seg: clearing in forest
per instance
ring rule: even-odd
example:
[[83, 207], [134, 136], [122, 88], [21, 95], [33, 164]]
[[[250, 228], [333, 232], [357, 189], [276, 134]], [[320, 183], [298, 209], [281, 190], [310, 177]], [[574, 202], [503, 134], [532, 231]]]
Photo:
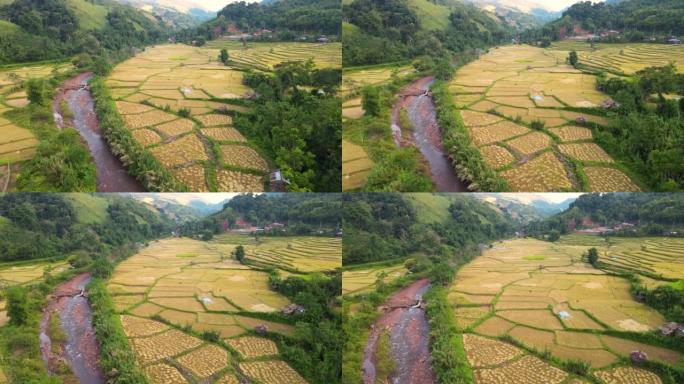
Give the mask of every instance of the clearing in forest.
[[461, 118], [470, 133], [473, 143], [480, 148], [485, 162], [503, 178], [514, 191], [539, 192], [581, 190], [622, 191], [639, 191], [637, 184], [615, 164], [612, 158], [593, 142], [592, 124], [607, 125], [611, 122], [605, 117], [577, 111], [577, 108], [596, 108], [609, 97], [596, 90], [596, 77], [582, 72], [566, 64], [556, 51], [524, 46], [508, 46], [493, 49], [479, 59], [459, 69], [449, 85]]
[[218, 62], [218, 53], [213, 50], [177, 44], [152, 47], [115, 67], [107, 80], [119, 112], [137, 142], [149, 150], [163, 166], [167, 167], [175, 178], [193, 191], [262, 191], [270, 165], [233, 125], [233, 117], [250, 112], [244, 105], [244, 98], [249, 97], [251, 90], [243, 84], [243, 71]]
[[[614, 368], [635, 349], [647, 352], [650, 359], [666, 364], [679, 365], [683, 354], [673, 350], [620, 337], [620, 332], [651, 332], [664, 323], [665, 319], [654, 309], [634, 300], [629, 291], [629, 282], [625, 279], [607, 274], [584, 262], [581, 255], [591, 247], [600, 246], [603, 240], [587, 237], [564, 237], [560, 242], [553, 243], [530, 239], [517, 239], [497, 242], [480, 256], [459, 270], [449, 294], [459, 328], [463, 331], [465, 351], [478, 383], [498, 383], [500, 378], [528, 373], [534, 382], [562, 382], [572, 376], [549, 361], [543, 360], [505, 341], [510, 338], [530, 349], [540, 352], [546, 351], [561, 361], [584, 360], [591, 368], [591, 374], [599, 378], [616, 374], [607, 368]], [[649, 239], [647, 244], [661, 244], [657, 240]], [[644, 370], [643, 375], [658, 376]], [[684, 258], [684, 252], [680, 251], [679, 256]]]
[[[262, 325], [271, 333], [293, 336], [294, 326], [274, 320], [263, 320], [259, 313], [276, 313], [289, 303], [288, 299], [269, 289], [267, 273], [238, 263], [230, 255], [236, 245], [219, 242], [205, 242], [183, 238], [156, 241], [117, 266], [107, 286], [121, 315], [122, 323], [137, 358], [137, 363], [143, 368], [151, 383], [186, 383], [189, 376], [194, 381], [237, 383], [238, 378], [245, 377], [255, 381], [274, 384], [305, 383], [304, 379], [286, 363], [280, 360], [276, 344], [267, 336], [253, 336], [254, 327]], [[208, 343], [195, 336], [209, 330], [218, 334], [220, 342]], [[276, 369], [279, 374], [269, 373], [269, 368]], [[196, 333], [186, 333], [190, 329]]]

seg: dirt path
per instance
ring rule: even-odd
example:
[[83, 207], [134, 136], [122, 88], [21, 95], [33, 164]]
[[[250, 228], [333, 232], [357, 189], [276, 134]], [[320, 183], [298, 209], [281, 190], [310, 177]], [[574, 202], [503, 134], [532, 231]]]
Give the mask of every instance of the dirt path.
[[[437, 192], [468, 192], [466, 185], [458, 179], [442, 144], [442, 134], [436, 120], [435, 105], [429, 91], [431, 84], [435, 80], [431, 77], [423, 77], [403, 88], [398, 95], [398, 100], [393, 107], [392, 116], [392, 132], [395, 142], [399, 146], [408, 144], [416, 146], [427, 161], [430, 167], [431, 177], [436, 187]], [[401, 128], [398, 123], [399, 119], [399, 113], [401, 109], [406, 109], [414, 129], [410, 139], [410, 143], [403, 143]]]
[[[120, 160], [112, 154], [106, 141], [101, 134], [97, 117], [94, 110], [94, 106], [91, 93], [87, 87], [88, 80], [92, 77], [92, 73], [85, 72], [65, 81], [58, 90], [53, 102], [53, 113], [55, 122], [60, 129], [69, 126], [75, 128], [86, 142], [97, 167], [97, 192], [144, 192], [143, 188], [137, 180], [129, 175]], [[65, 100], [73, 114], [73, 118], [69, 122], [61, 115], [60, 104]]]
[[421, 279], [398, 292], [388, 299], [384, 305], [380, 308], [384, 313], [373, 326], [364, 352], [363, 373], [363, 384], [375, 384], [376, 374], [374, 355], [379, 337], [385, 331], [389, 331], [391, 352], [396, 364], [396, 370], [390, 375], [389, 380], [392, 384], [428, 384], [435, 383], [435, 377], [429, 362], [430, 354], [428, 342], [429, 327], [426, 315], [422, 305], [422, 296], [430, 286], [428, 279]]
[[[49, 296], [49, 303], [45, 309], [41, 323], [41, 353], [51, 375], [58, 371], [60, 365], [67, 364], [80, 384], [102, 384], [106, 382], [99, 366], [99, 345], [93, 329], [91, 312], [88, 300], [83, 294], [85, 287], [90, 280], [90, 274], [83, 273], [60, 285]], [[61, 346], [53, 346], [53, 339], [50, 328], [50, 320], [52, 316], [59, 316], [61, 327], [66, 339]]]

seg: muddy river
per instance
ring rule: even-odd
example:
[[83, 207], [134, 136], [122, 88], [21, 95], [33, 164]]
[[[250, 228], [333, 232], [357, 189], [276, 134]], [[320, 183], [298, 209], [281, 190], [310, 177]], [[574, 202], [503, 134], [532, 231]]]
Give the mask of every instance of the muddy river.
[[[87, 297], [83, 296], [85, 287], [90, 280], [90, 274], [83, 273], [58, 286], [49, 297], [49, 303], [44, 310], [40, 333], [41, 353], [48, 371], [51, 375], [55, 373], [60, 365], [66, 363], [80, 384], [104, 384], [106, 381], [99, 366], [99, 346], [92, 323], [92, 315]], [[62, 330], [66, 340], [59, 346], [54, 346], [50, 328], [50, 320], [51, 316], [59, 316]]]
[[[85, 141], [94, 160], [97, 170], [97, 192], [144, 192], [143, 188], [137, 180], [129, 175], [120, 160], [112, 154], [107, 143], [100, 130], [98, 121], [94, 108], [92, 96], [87, 86], [88, 80], [92, 77], [92, 73], [86, 72], [67, 80], [61, 85], [53, 102], [53, 113], [57, 126], [61, 129], [67, 126], [73, 126]], [[65, 100], [73, 114], [73, 119], [67, 122], [60, 112], [60, 103]]]
[[428, 341], [429, 335], [429, 328], [427, 316], [422, 306], [422, 296], [431, 286], [427, 279], [421, 279], [404, 288], [389, 298], [381, 309], [385, 312], [374, 324], [364, 352], [363, 373], [363, 384], [372, 384], [376, 383], [375, 352], [380, 335], [386, 331], [389, 332], [391, 353], [396, 363], [396, 368], [389, 378], [389, 382], [393, 384], [428, 384], [435, 383], [435, 377], [430, 364], [430, 354]]
[[[434, 79], [430, 77], [423, 77], [403, 88], [398, 95], [398, 100], [393, 107], [392, 116], [392, 133], [397, 146], [409, 144], [415, 145], [429, 164], [432, 179], [438, 192], [467, 192], [466, 185], [458, 179], [442, 145], [442, 135], [436, 119], [435, 105], [432, 98], [428, 92]], [[414, 129], [411, 135], [402, 134], [401, 128], [398, 122], [400, 109], [406, 109]], [[410, 137], [410, 143], [403, 143], [403, 137]]]

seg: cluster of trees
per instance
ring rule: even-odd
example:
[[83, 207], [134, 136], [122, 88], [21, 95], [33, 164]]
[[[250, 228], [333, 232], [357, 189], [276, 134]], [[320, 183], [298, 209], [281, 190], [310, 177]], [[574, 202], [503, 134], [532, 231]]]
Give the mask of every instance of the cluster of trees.
[[533, 236], [548, 235], [552, 233], [567, 234], [571, 223], [577, 228], [581, 228], [582, 219], [588, 218], [595, 223], [607, 226], [623, 222], [638, 223], [637, 227], [626, 232], [617, 234], [634, 236], [645, 235], [661, 235], [669, 229], [681, 227], [684, 223], [684, 197], [679, 193], [611, 193], [607, 194], [584, 194], [572, 203], [566, 211], [543, 220], [529, 223], [525, 232]]
[[102, 197], [108, 205], [106, 218], [102, 223], [84, 224], [79, 220], [71, 202], [63, 195], [47, 193], [17, 193], [0, 196], [0, 215], [2, 221], [0, 235], [0, 261], [17, 261], [44, 258], [62, 258], [71, 254], [85, 254], [85, 261], [80, 266], [85, 265], [112, 248], [133, 242], [143, 242], [170, 232], [170, 221], [163, 215], [157, 215], [138, 202], [122, 197]]
[[273, 73], [254, 72], [246, 73], [244, 83], [254, 89], [257, 95], [254, 101], [254, 113], [247, 117], [237, 118], [235, 124], [245, 134], [271, 158], [284, 177], [289, 181], [288, 191], [339, 191], [341, 187], [341, 101], [334, 96], [341, 83], [341, 69], [316, 69], [312, 61], [305, 62], [286, 62], [276, 66]]
[[0, 63], [25, 62], [64, 58], [77, 54], [84, 53], [97, 57], [112, 51], [142, 46], [162, 40], [166, 35], [159, 22], [148, 18], [142, 13], [131, 7], [114, 3], [107, 5], [109, 11], [104, 25], [100, 29], [90, 30], [84, 28], [69, 2], [61, 0], [16, 0], [0, 7], [0, 21], [9, 22], [0, 32]]
[[364, 0], [357, 0], [343, 6], [343, 17], [346, 22], [343, 37], [343, 64], [348, 66], [374, 64], [407, 60], [422, 55], [439, 56], [444, 49], [458, 53], [469, 51], [478, 48], [484, 48], [504, 41], [512, 34], [505, 23], [499, 23], [480, 10], [470, 5], [455, 3], [449, 4], [445, 12], [450, 12], [449, 25], [443, 30], [433, 31], [422, 28], [418, 17], [405, 0], [388, 0], [384, 1]]
[[273, 32], [258, 37], [262, 39], [288, 41], [296, 40], [303, 35], [312, 38], [322, 35], [333, 36], [339, 36], [341, 32], [340, 20], [341, 16], [340, 3], [336, 0], [280, 0], [266, 3], [240, 1], [229, 4], [217, 13], [217, 17], [195, 28], [183, 30], [177, 34], [177, 38], [182, 41], [201, 41], [212, 40], [223, 34], [232, 27], [244, 32], [252, 32], [267, 28]]
[[679, 101], [665, 97], [666, 94], [678, 94], [684, 96], [684, 74], [677, 73], [676, 67], [672, 64], [662, 67], [651, 67], [638, 71], [633, 78], [626, 79], [614, 77], [599, 76], [599, 88], [610, 95], [618, 104], [617, 116], [608, 129], [597, 131], [596, 138], [599, 143], [626, 161], [635, 172], [641, 175], [652, 188], [661, 191], [680, 191], [684, 189], [684, 121], [684, 97]]
[[219, 233], [223, 230], [226, 223], [230, 228], [235, 225], [236, 220], [240, 219], [261, 226], [275, 222], [287, 225], [287, 234], [292, 235], [316, 234], [333, 235], [336, 231], [340, 224], [341, 210], [342, 205], [339, 194], [328, 193], [324, 194], [295, 193], [291, 194], [262, 194], [256, 195], [249, 193], [236, 196], [226, 203], [221, 211], [199, 220], [186, 223], [179, 228], [182, 235], [193, 237], [200, 236], [205, 233]]
[[344, 342], [342, 331], [342, 317], [338, 307], [337, 297], [341, 295], [342, 285], [342, 272], [337, 272], [330, 276], [315, 274], [305, 277], [294, 275], [282, 279], [276, 271], [270, 272], [269, 283], [271, 288], [287, 297], [294, 303], [303, 307], [305, 312], [292, 315], [292, 319], [295, 323], [295, 333], [293, 338], [283, 339], [279, 348], [279, 354], [311, 382], [320, 383], [330, 383], [339, 382], [341, 374], [341, 368], [340, 364]]
[[454, 255], [464, 256], [479, 245], [511, 233], [513, 229], [511, 218], [498, 212], [480, 201], [466, 196], [455, 197], [449, 208], [449, 217], [443, 222], [430, 224], [420, 223], [413, 205], [402, 194], [390, 193], [377, 194], [369, 193], [343, 194], [343, 218], [345, 235], [343, 241], [343, 261], [345, 265], [381, 261], [401, 258], [411, 254], [424, 254], [434, 258], [433, 262], [437, 262], [442, 258]]

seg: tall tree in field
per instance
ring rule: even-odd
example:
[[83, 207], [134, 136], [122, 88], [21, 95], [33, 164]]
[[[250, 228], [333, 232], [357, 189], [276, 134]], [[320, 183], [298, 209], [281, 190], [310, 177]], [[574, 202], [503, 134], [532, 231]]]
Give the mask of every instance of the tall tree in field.
[[26, 288], [16, 286], [14, 287], [10, 287], [7, 291], [7, 313], [10, 320], [10, 324], [18, 326], [25, 325], [28, 321], [28, 298]]
[[577, 52], [573, 50], [569, 53], [568, 60], [571, 66], [576, 67], [578, 63], [578, 57]]
[[362, 91], [362, 105], [364, 110], [367, 115], [377, 117], [380, 113], [381, 108], [380, 101], [380, 95], [379, 91], [376, 87], [372, 87], [368, 86], [370, 87], [365, 87]]
[[223, 48], [225, 49], [221, 49], [219, 59], [223, 64], [227, 64], [227, 63], [229, 60], [229, 55], [227, 49]]

